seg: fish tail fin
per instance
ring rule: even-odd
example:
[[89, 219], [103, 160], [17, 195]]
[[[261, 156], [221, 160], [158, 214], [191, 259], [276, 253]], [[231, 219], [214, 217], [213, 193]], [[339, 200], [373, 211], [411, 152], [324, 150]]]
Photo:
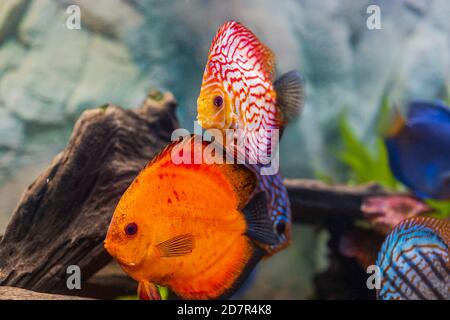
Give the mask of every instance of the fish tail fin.
[[161, 300], [161, 296], [158, 289], [156, 285], [147, 281], [141, 281], [140, 283], [139, 281], [137, 292], [138, 292], [138, 296], [140, 300]]
[[286, 123], [299, 117], [304, 106], [305, 92], [305, 85], [303, 76], [296, 70], [293, 70], [284, 74], [280, 78], [275, 81], [274, 85], [277, 96], [277, 103], [283, 117], [283, 122]]
[[243, 210], [247, 223], [247, 233], [249, 237], [259, 242], [270, 245], [276, 245], [278, 240], [274, 232], [273, 226], [268, 213], [267, 202], [265, 193], [261, 191], [253, 197]]

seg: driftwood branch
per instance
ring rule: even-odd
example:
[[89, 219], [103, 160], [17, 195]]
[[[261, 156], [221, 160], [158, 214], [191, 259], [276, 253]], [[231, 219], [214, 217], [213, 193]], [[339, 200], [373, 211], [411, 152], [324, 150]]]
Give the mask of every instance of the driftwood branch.
[[36, 292], [16, 287], [12, 287], [0, 286], [0, 300], [89, 300], [91, 299], [81, 297], [64, 295], [50, 294]]
[[362, 218], [361, 206], [364, 200], [368, 197], [387, 194], [386, 191], [376, 184], [372, 184], [360, 186], [330, 185], [314, 180], [290, 179], [286, 179], [284, 183], [288, 191], [292, 209], [293, 221], [297, 223], [323, 224], [330, 220], [339, 219], [351, 219]]
[[127, 110], [111, 105], [86, 111], [77, 122], [67, 147], [25, 192], [13, 214], [0, 243], [0, 285], [19, 287], [42, 292], [57, 292], [64, 289], [67, 266], [76, 264], [81, 268], [83, 279], [87, 279], [111, 260], [103, 248], [103, 241], [114, 209], [121, 195], [143, 166], [149, 160], [169, 142], [172, 131], [179, 126], [175, 114], [175, 100], [171, 94], [155, 93], [149, 97], [144, 105], [136, 110]]
[[[24, 193], [6, 229], [4, 236], [0, 238], [0, 286], [13, 286], [41, 292], [70, 294], [65, 287], [67, 266], [78, 265], [82, 271], [82, 278], [89, 292], [101, 291], [107, 281], [116, 281], [108, 275], [92, 283], [85, 282], [111, 260], [103, 249], [103, 241], [114, 209], [121, 195], [143, 166], [161, 149], [169, 142], [171, 133], [178, 125], [175, 113], [176, 104], [172, 94], [153, 92], [141, 108], [128, 110], [112, 105], [86, 111], [76, 123], [70, 140], [65, 150], [55, 158], [51, 164]], [[310, 180], [285, 180], [292, 205], [294, 223], [324, 224], [334, 220], [351, 220], [362, 217], [361, 204], [367, 196], [385, 194], [376, 184], [360, 187], [332, 186]], [[21, 291], [10, 291], [3, 288], [0, 292], [0, 299], [9, 297], [50, 298]], [[102, 297], [101, 292], [94, 296]]]

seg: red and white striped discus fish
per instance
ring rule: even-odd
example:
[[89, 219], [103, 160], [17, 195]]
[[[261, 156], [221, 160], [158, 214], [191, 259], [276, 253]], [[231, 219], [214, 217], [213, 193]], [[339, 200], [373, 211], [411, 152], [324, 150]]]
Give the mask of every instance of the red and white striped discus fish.
[[272, 156], [272, 152], [277, 146], [278, 138], [273, 130], [280, 130], [279, 137], [285, 125], [292, 119], [298, 116], [303, 105], [304, 99], [304, 84], [303, 79], [298, 72], [292, 71], [287, 73], [274, 82], [275, 72], [275, 59], [271, 50], [262, 43], [258, 39], [251, 31], [236, 21], [231, 21], [224, 24], [218, 31], [212, 42], [205, 70], [200, 94], [197, 101], [198, 115], [198, 121], [203, 128], [232, 129], [236, 129], [233, 143], [241, 152], [245, 151], [246, 157], [254, 164], [268, 164]]
[[434, 299], [450, 300], [450, 256], [449, 252], [450, 242], [450, 221], [442, 220], [426, 217], [416, 217], [405, 220], [395, 227], [383, 244], [376, 263], [381, 273], [381, 286], [377, 293], [380, 300], [401, 300]]

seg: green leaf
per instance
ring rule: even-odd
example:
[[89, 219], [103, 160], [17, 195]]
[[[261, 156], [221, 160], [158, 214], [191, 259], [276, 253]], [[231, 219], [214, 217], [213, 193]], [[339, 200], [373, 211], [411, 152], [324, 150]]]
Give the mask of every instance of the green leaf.
[[116, 297], [116, 300], [138, 300], [138, 296], [136, 295], [122, 295], [124, 296], [120, 296]]
[[396, 189], [398, 188], [398, 184], [390, 169], [389, 163], [388, 152], [385, 144], [382, 138], [377, 137], [376, 142], [376, 146], [374, 170], [374, 177], [372, 177], [373, 180], [379, 183], [383, 186], [387, 188]]
[[[341, 139], [343, 143], [343, 149], [338, 153], [338, 157], [344, 165], [350, 169], [351, 176], [349, 177], [349, 181], [360, 183], [375, 182], [389, 189], [397, 189], [401, 186], [396, 180], [390, 169], [389, 163], [388, 152], [381, 134], [386, 131], [386, 126], [388, 125], [390, 116], [389, 105], [387, 98], [383, 98], [380, 108], [377, 122], [375, 128], [375, 143], [371, 146], [365, 141], [360, 140], [357, 136], [355, 132], [350, 126], [344, 113], [339, 119], [339, 130]], [[370, 150], [372, 146], [374, 150]]]
[[169, 295], [169, 289], [166, 287], [157, 285], [161, 298], [161, 300], [167, 300]]
[[367, 165], [370, 164], [371, 156], [364, 144], [358, 140], [356, 133], [353, 130], [348, 123], [348, 121], [344, 115], [339, 118], [339, 129], [341, 138], [344, 145], [344, 149], [340, 152], [338, 154], [339, 159], [352, 170], [353, 173], [357, 182], [365, 182], [371, 175], [371, 167]]
[[376, 125], [377, 135], [382, 136], [387, 132], [388, 132], [390, 126], [392, 122], [392, 114], [389, 102], [387, 97], [385, 95], [382, 99], [382, 100], [381, 104], [379, 108], [377, 120]]
[[450, 106], [450, 84], [448, 84], [446, 90], [446, 95], [444, 99], [445, 104], [448, 106]]
[[424, 201], [427, 202], [425, 203], [435, 211], [432, 214], [433, 217], [441, 219], [445, 219], [449, 217], [450, 217], [450, 201], [436, 200], [432, 199], [428, 199]]
[[[158, 290], [161, 297], [161, 300], [167, 300], [169, 295], [169, 289], [166, 287], [161, 286], [157, 285]], [[116, 297], [116, 300], [139, 300], [138, 296], [136, 295], [123, 295], [125, 296], [120, 296]]]

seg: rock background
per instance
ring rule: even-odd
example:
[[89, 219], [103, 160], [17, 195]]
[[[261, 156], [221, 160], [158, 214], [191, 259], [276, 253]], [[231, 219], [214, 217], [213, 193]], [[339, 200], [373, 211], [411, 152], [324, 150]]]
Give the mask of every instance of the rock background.
[[[180, 101], [179, 116], [183, 127], [192, 129], [196, 113], [195, 104], [210, 43], [215, 31], [225, 20], [236, 19], [249, 27], [276, 53], [279, 74], [295, 68], [303, 72], [307, 81], [307, 104], [302, 118], [287, 129], [281, 145], [281, 166], [285, 175], [295, 177], [312, 177], [317, 171], [336, 173], [333, 148], [336, 143], [336, 118], [345, 108], [353, 126], [361, 136], [369, 139], [381, 99], [385, 95], [400, 105], [409, 99], [436, 99], [445, 97], [450, 81], [450, 3], [446, 0], [381, 0], [377, 1], [325, 0], [272, 1], [268, 0], [225, 1], [187, 0], [171, 1], [141, 0], [2, 0], [0, 6], [0, 229], [4, 228], [10, 213], [24, 189], [65, 145], [75, 120], [84, 109], [109, 102], [128, 107], [138, 106], [150, 88], [170, 89]], [[296, 227], [296, 245], [265, 263], [259, 273], [266, 281], [256, 281], [246, 297], [305, 298], [311, 293], [311, 276], [320, 264], [324, 240], [316, 241], [316, 234], [309, 227]], [[378, 4], [381, 8], [382, 30], [369, 30], [366, 26], [368, 4]], [[67, 6], [77, 3], [81, 9], [81, 30], [66, 29]], [[279, 276], [289, 272], [290, 278]]]

